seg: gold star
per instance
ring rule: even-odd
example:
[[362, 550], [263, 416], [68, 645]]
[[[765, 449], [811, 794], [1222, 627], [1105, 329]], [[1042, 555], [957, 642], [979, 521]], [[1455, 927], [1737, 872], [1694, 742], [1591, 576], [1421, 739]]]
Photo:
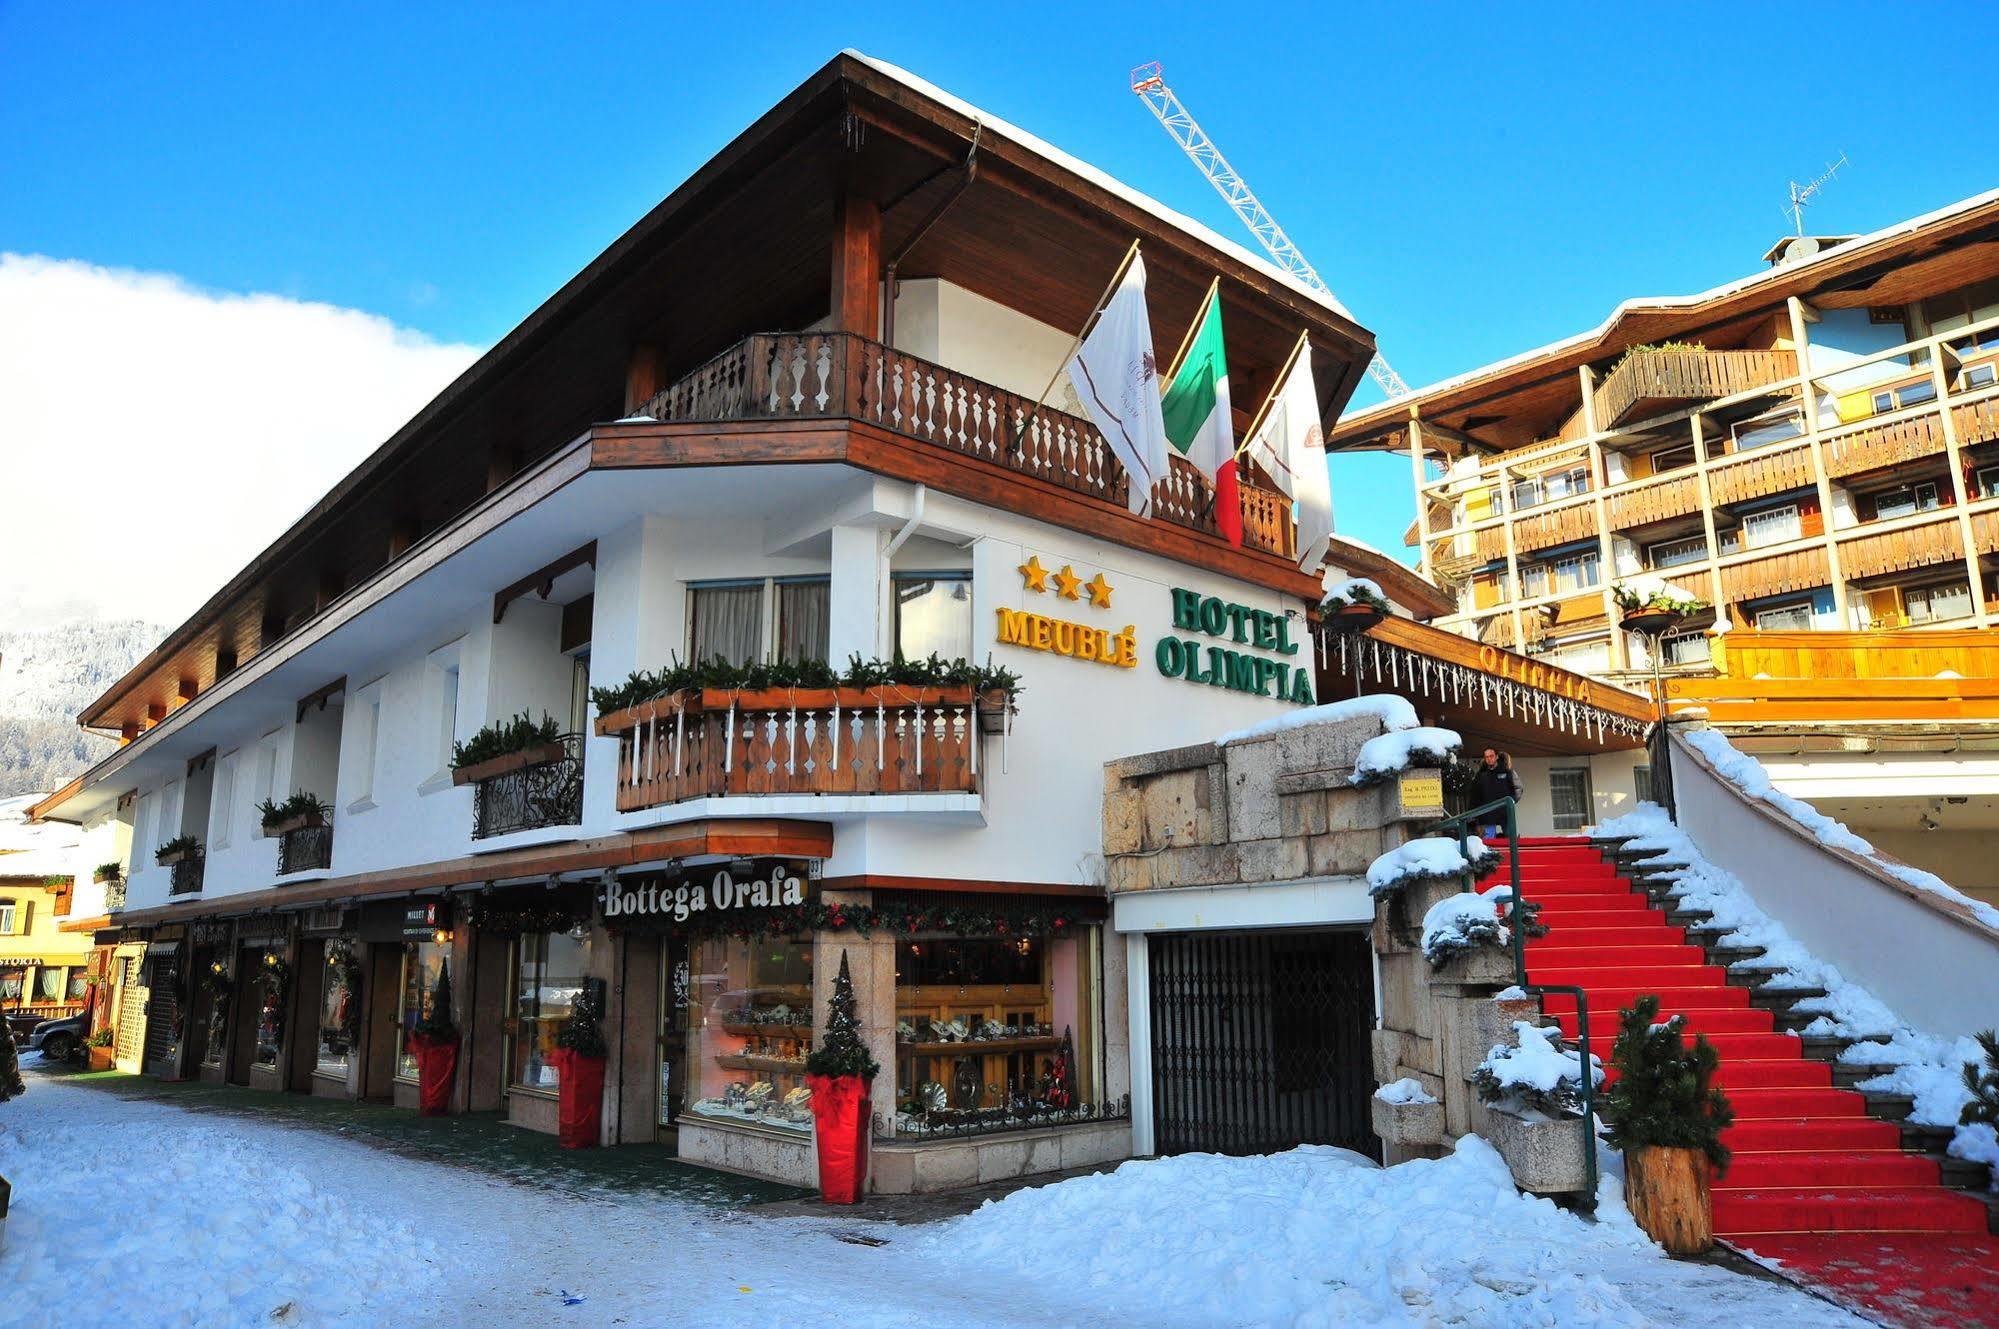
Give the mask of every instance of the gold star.
[[1038, 556], [1030, 556], [1029, 560], [1017, 568], [1023, 577], [1025, 589], [1042, 593], [1047, 590], [1046, 580], [1050, 572], [1038, 563]]
[[1105, 579], [1099, 571], [1085, 586], [1093, 607], [1111, 608], [1111, 594], [1114, 588]]
[[1055, 573], [1056, 593], [1062, 598], [1073, 601], [1079, 600], [1082, 581], [1074, 572], [1070, 565], [1064, 565], [1059, 572]]

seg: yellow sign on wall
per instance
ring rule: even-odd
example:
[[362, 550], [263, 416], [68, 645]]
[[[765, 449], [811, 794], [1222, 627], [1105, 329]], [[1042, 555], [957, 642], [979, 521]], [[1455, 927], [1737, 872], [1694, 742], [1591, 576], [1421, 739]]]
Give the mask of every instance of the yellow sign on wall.
[[1123, 668], [1134, 668], [1136, 664], [1135, 625], [1127, 625], [1118, 633], [1028, 612], [998, 608], [998, 642]]
[[1405, 808], [1442, 808], [1444, 804], [1444, 791], [1441, 776], [1432, 774], [1406, 774], [1399, 777], [1399, 791], [1401, 804]]

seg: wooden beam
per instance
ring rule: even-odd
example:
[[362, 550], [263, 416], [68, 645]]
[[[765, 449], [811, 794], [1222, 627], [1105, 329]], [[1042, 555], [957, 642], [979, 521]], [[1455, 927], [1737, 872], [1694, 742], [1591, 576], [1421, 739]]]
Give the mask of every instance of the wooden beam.
[[418, 521], [412, 517], [402, 517], [391, 520], [387, 552], [388, 560], [392, 561], [408, 551], [418, 541], [420, 528]]
[[338, 598], [345, 588], [345, 580], [340, 572], [333, 568], [322, 568], [315, 581], [315, 597], [313, 613], [318, 613]]
[[513, 449], [502, 446], [494, 446], [488, 455], [484, 492], [489, 494], [505, 485], [518, 470], [518, 457]]
[[191, 677], [183, 677], [178, 680], [177, 687], [177, 702], [182, 704], [193, 700], [199, 693], [199, 681]]
[[652, 344], [636, 344], [630, 349], [627, 366], [624, 413], [629, 415], [639, 410], [649, 400], [668, 385], [662, 347]]
[[880, 330], [881, 218], [877, 202], [848, 192], [836, 204], [832, 246], [831, 311], [833, 329], [878, 339]]
[[316, 708], [322, 710], [334, 696], [344, 693], [346, 686], [346, 677], [342, 675], [298, 700], [295, 712], [295, 723], [302, 722], [308, 712]]
[[233, 647], [220, 646], [216, 649], [214, 675], [218, 681], [234, 671], [238, 664], [237, 653]]
[[501, 623], [505, 609], [511, 602], [528, 594], [537, 593], [545, 597], [551, 593], [553, 582], [567, 572], [586, 565], [594, 569], [597, 543], [593, 540], [517, 580], [494, 595], [492, 621], [496, 624]]

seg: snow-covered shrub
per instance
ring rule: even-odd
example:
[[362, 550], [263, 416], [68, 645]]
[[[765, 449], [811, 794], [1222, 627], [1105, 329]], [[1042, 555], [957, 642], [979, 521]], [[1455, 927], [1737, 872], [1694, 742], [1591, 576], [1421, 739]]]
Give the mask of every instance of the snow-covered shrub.
[[[1522, 1116], [1534, 1113], [1550, 1116], [1581, 1116], [1584, 1066], [1580, 1052], [1562, 1048], [1559, 1027], [1541, 1028], [1528, 1021], [1515, 1021], [1516, 1046], [1496, 1045], [1473, 1074], [1473, 1085], [1481, 1100]], [[1600, 1059], [1592, 1055], [1588, 1072], [1592, 1088], [1603, 1080]]]
[[1376, 609], [1385, 615], [1392, 612], [1391, 604], [1377, 583], [1367, 578], [1349, 578], [1329, 586], [1321, 605], [1322, 611], [1330, 613], [1358, 604]]
[[1970, 1099], [1961, 1111], [1959, 1124], [1999, 1127], [1999, 1032], [1988, 1030], [1976, 1035], [1976, 1040], [1985, 1057], [1983, 1070], [1975, 1063], [1968, 1062], [1963, 1066], [1962, 1081]]
[[1499, 898], [1469, 892], [1447, 897], [1427, 910], [1423, 923], [1422, 950], [1432, 967], [1439, 968], [1480, 946], [1504, 947], [1510, 942], [1511, 932], [1498, 913]]
[[1688, 615], [1709, 607], [1708, 603], [1682, 587], [1648, 574], [1642, 574], [1614, 583], [1611, 594], [1619, 608], [1626, 612], [1648, 609]]
[[1462, 747], [1462, 738], [1457, 732], [1441, 728], [1420, 726], [1378, 736], [1365, 742], [1359, 752], [1349, 782], [1354, 787], [1368, 787], [1383, 783], [1412, 768], [1444, 766]]
[[1412, 1077], [1405, 1077], [1380, 1087], [1375, 1092], [1374, 1097], [1382, 1102], [1394, 1105], [1421, 1104], [1431, 1104], [1439, 1101], [1425, 1091], [1420, 1082]]
[[1712, 1083], [1719, 1057], [1704, 1036], [1696, 1034], [1690, 1048], [1682, 1038], [1683, 1018], [1679, 1014], [1658, 1022], [1659, 997], [1645, 994], [1620, 1013], [1620, 1028], [1611, 1056], [1619, 1078], [1606, 1095], [1603, 1113], [1612, 1125], [1605, 1138], [1620, 1151], [1649, 1147], [1699, 1149], [1719, 1173], [1728, 1167], [1729, 1150], [1720, 1137], [1734, 1119], [1728, 1100]]
[[1370, 895], [1377, 899], [1385, 898], [1408, 886], [1461, 879], [1468, 873], [1475, 875], [1496, 860], [1497, 852], [1476, 837], [1456, 838], [1431, 836], [1411, 839], [1375, 859], [1366, 872]]

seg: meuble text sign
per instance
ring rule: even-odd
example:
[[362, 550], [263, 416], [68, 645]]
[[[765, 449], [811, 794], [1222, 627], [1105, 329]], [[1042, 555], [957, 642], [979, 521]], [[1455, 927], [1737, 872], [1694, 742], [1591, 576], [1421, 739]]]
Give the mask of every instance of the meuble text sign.
[[655, 916], [684, 921], [697, 912], [780, 907], [803, 904], [805, 897], [805, 882], [780, 863], [756, 876], [740, 878], [725, 868], [715, 871], [712, 876], [693, 876], [676, 882], [670, 879], [618, 884], [604, 888], [603, 913], [607, 919], [623, 916]]

